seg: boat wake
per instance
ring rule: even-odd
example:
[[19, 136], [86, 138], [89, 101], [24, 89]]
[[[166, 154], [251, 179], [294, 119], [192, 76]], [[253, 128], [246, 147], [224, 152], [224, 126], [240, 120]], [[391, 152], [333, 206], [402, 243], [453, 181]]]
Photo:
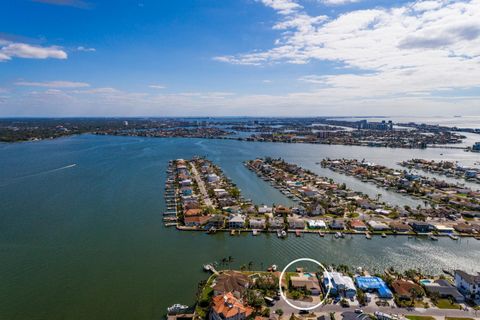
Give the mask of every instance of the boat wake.
[[9, 182], [5, 184], [1, 184], [0, 187], [4, 187], [12, 183], [14, 183], [22, 180], [25, 179], [39, 176], [56, 172], [75, 167], [77, 164], [75, 163], [73, 164], [67, 165], [62, 167], [49, 170], [36, 173], [23, 176], [10, 179], [10, 181]]

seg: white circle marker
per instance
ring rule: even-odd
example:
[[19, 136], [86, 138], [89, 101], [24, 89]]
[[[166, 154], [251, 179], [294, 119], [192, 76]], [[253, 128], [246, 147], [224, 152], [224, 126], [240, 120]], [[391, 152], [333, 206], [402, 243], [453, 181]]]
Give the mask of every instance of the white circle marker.
[[[312, 310], [317, 308], [321, 306], [325, 302], [329, 295], [332, 286], [331, 285], [331, 278], [326, 268], [319, 262], [313, 259], [309, 258], [299, 258], [289, 263], [282, 271], [279, 280], [279, 288], [281, 296], [288, 305], [295, 309], [300, 310]], [[316, 264], [324, 270], [327, 275], [329, 282], [327, 291], [323, 300], [322, 300], [317, 304], [313, 306], [309, 307], [300, 307], [296, 306], [289, 301], [285, 295], [282, 288], [282, 280], [287, 269], [292, 265], [296, 263], [303, 261], [307, 261]]]

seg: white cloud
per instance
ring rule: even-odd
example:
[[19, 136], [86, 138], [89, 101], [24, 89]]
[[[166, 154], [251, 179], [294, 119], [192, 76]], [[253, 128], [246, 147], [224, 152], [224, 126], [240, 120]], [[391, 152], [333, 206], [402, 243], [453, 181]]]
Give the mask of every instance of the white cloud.
[[77, 51], [84, 52], [95, 52], [96, 50], [95, 48], [80, 46], [78, 48], [77, 46]]
[[315, 60], [337, 63], [341, 66], [338, 73], [310, 75], [301, 79], [312, 84], [318, 84], [322, 93], [362, 97], [401, 95], [417, 95], [420, 91], [433, 93], [439, 90], [451, 90], [476, 87], [480, 87], [480, 4], [480, 0], [467, 0], [459, 1], [437, 0], [435, 1], [418, 1], [398, 7], [357, 10], [342, 14], [335, 18], [327, 19], [323, 16], [310, 16], [300, 5], [294, 6], [292, 1], [283, 1], [290, 5], [289, 9], [262, 2], [277, 11], [281, 17], [272, 29], [283, 29], [282, 33], [271, 49], [229, 56], [216, 57], [216, 60], [233, 64], [256, 65], [285, 63], [298, 64], [305, 64]]
[[32, 0], [33, 2], [37, 2], [47, 4], [62, 6], [66, 6], [84, 9], [88, 9], [92, 7], [93, 6], [89, 3], [81, 0]]
[[82, 82], [62, 81], [54, 81], [38, 82], [18, 81], [20, 82], [15, 82], [15, 85], [20, 86], [35, 87], [56, 88], [81, 88], [88, 87], [91, 85], [90, 84]]
[[281, 14], [286, 15], [293, 13], [302, 8], [302, 6], [292, 0], [261, 0], [262, 3], [266, 6], [268, 6], [277, 11]]
[[321, 2], [327, 5], [342, 5], [346, 4], [359, 2], [361, 0], [321, 0]]
[[149, 88], [156, 89], [165, 89], [166, 87], [166, 86], [158, 84], [152, 84], [148, 86]]
[[10, 60], [13, 58], [40, 59], [54, 58], [55, 59], [67, 59], [68, 56], [66, 52], [61, 48], [57, 46], [41, 47], [43, 46], [36, 46], [24, 43], [15, 43], [1, 39], [0, 44], [0, 61]]

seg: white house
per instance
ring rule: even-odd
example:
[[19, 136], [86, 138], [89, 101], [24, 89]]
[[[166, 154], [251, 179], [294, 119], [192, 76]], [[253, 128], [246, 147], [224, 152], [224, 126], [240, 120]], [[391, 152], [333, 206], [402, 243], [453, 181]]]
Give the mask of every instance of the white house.
[[375, 231], [380, 231], [389, 230], [390, 228], [389, 226], [383, 223], [375, 221], [374, 222], [373, 220], [368, 222], [369, 226]]
[[468, 298], [475, 301], [480, 300], [480, 272], [475, 275], [469, 274], [463, 271], [459, 270], [455, 270], [455, 284], [458, 290], [464, 295]]
[[326, 223], [322, 220], [308, 220], [308, 222], [307, 223], [309, 228], [314, 229], [321, 229], [325, 230], [327, 228]]
[[245, 219], [240, 215], [233, 215], [229, 218], [228, 223], [228, 225], [230, 229], [234, 229], [243, 228], [245, 227]]

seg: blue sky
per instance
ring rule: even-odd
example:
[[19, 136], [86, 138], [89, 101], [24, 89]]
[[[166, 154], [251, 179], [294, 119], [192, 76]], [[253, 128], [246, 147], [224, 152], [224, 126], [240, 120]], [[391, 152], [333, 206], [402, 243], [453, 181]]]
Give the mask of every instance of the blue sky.
[[0, 25], [0, 116], [101, 116], [268, 115], [449, 115], [457, 114], [480, 115], [480, 0], [455, 1], [443, 0], [403, 1], [343, 0], [194, 0], [171, 1], [19, 0], [3, 1]]

